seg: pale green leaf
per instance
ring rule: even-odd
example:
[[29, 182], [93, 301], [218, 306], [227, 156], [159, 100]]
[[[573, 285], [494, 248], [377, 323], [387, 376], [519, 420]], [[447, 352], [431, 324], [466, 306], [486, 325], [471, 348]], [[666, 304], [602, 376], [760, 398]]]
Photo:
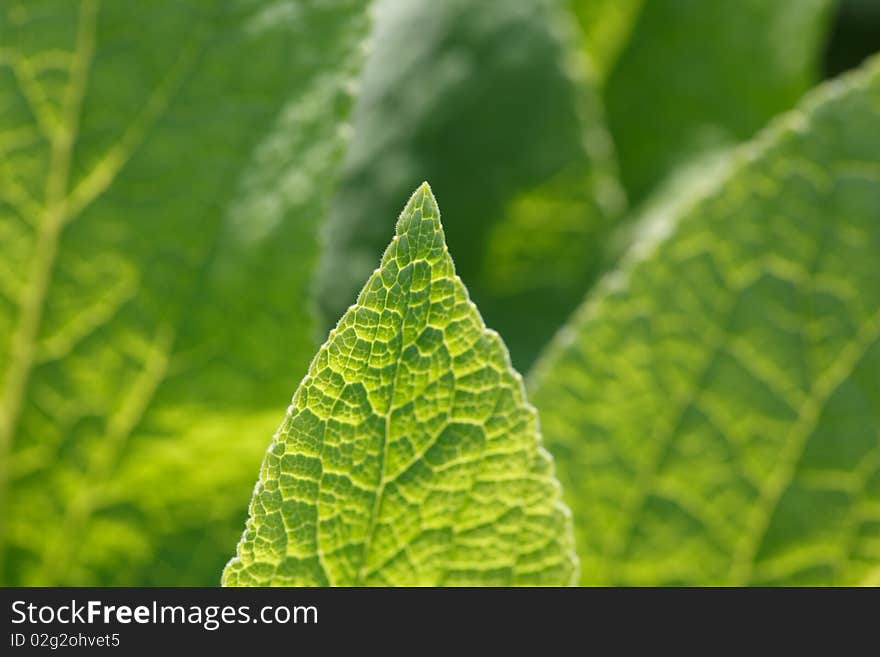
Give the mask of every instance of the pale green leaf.
[[575, 44], [576, 28], [562, 0], [524, 0], [486, 3], [467, 0], [383, 0], [378, 6], [375, 48], [369, 60], [354, 117], [355, 132], [343, 180], [328, 223], [317, 294], [327, 330], [336, 322], [373, 267], [387, 241], [386, 217], [395, 216], [401, 200], [426, 177], [442, 199], [456, 264], [487, 321], [505, 337], [515, 365], [524, 369], [575, 307], [598, 271], [605, 236], [626, 204], [617, 181], [613, 151], [590, 70]]
[[316, 250], [316, 222], [325, 213], [343, 144], [341, 122], [348, 115], [350, 82], [362, 57], [360, 44], [368, 25], [365, 3], [343, 0], [319, 3], [253, 0], [164, 3], [30, 1], [4, 2], [0, 12], [0, 507], [0, 582], [7, 584], [214, 584], [241, 525], [266, 434], [277, 422], [273, 411], [284, 400], [314, 349], [307, 299]]
[[735, 1], [653, 0], [644, 3], [628, 40], [608, 78], [605, 93], [608, 121], [618, 152], [622, 179], [632, 201], [642, 200], [663, 177], [695, 155], [738, 143], [750, 137], [775, 115], [790, 108], [817, 79], [832, 0], [741, 0]]
[[584, 584], [851, 584], [874, 581], [880, 565], [880, 117], [880, 60], [876, 59], [862, 71], [826, 86], [734, 155], [726, 171], [692, 198], [660, 206], [620, 271], [606, 279], [557, 338], [529, 379], [531, 395], [540, 410], [543, 429], [575, 517]]
[[222, 578], [226, 585], [398, 585], [569, 584], [577, 577], [569, 513], [561, 503], [550, 457], [541, 447], [536, 412], [526, 401], [521, 378], [512, 367], [503, 340], [486, 326], [457, 274], [446, 246], [437, 206], [428, 184], [421, 185], [400, 215], [395, 237], [360, 294], [318, 352], [266, 454], [242, 539]]

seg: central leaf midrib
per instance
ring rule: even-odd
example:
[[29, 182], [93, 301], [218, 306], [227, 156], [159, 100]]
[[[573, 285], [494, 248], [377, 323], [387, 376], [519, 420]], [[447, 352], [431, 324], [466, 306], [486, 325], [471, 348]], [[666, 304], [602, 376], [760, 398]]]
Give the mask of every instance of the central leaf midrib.
[[[360, 565], [355, 583], [356, 587], [364, 584], [372, 541], [376, 530], [386, 483], [387, 452], [390, 435], [391, 420], [394, 409], [394, 394], [398, 378], [400, 364], [406, 345], [401, 341], [400, 351], [394, 362], [394, 374], [389, 393], [388, 409], [385, 415], [385, 422], [383, 440], [380, 455], [380, 470], [379, 483], [371, 510], [369, 522]], [[411, 285], [406, 288], [405, 300], [402, 305], [401, 320], [401, 335], [403, 335], [403, 326], [406, 319], [406, 310], [409, 305], [412, 290]], [[421, 243], [421, 233], [423, 224], [420, 221], [417, 245]], [[395, 235], [394, 244], [399, 245], [399, 239]], [[416, 258], [409, 263], [414, 269]], [[424, 196], [422, 202], [424, 207]], [[423, 221], [424, 217], [419, 217]]]

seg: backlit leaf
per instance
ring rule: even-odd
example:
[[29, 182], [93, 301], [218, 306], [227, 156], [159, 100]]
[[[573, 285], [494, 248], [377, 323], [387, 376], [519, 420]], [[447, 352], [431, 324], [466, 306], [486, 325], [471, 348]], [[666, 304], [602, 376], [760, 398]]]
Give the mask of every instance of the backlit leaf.
[[502, 338], [487, 328], [455, 271], [447, 248], [436, 202], [426, 183], [415, 192], [400, 216], [395, 237], [360, 294], [318, 352], [266, 454], [242, 539], [222, 578], [227, 585], [463, 585], [570, 584], [577, 578], [569, 512], [561, 503], [551, 460], [540, 444], [536, 412], [526, 401], [521, 378], [512, 367]]

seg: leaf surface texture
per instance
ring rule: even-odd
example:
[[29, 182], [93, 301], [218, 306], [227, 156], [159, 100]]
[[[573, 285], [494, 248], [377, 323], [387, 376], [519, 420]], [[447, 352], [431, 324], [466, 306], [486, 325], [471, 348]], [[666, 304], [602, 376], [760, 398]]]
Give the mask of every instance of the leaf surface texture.
[[561, 332], [530, 377], [530, 390], [576, 521], [584, 584], [858, 584], [876, 577], [880, 556], [880, 192], [880, 59], [860, 71], [823, 87], [750, 144], [736, 151], [728, 168], [707, 190], [663, 208], [648, 220], [621, 270], [608, 277]]
[[523, 385], [498, 334], [486, 328], [462, 281], [456, 276], [431, 190], [425, 183], [414, 194], [398, 219], [396, 235], [360, 294], [317, 353], [265, 457], [251, 505], [246, 530], [222, 581], [228, 585], [475, 585], [570, 584], [577, 575], [569, 513], [562, 504], [550, 457], [540, 445], [536, 411], [526, 401]]

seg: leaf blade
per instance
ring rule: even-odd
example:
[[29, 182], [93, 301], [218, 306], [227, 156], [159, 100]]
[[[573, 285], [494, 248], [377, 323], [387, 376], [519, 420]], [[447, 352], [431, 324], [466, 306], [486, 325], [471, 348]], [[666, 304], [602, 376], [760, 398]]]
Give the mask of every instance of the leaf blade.
[[435, 199], [425, 183], [413, 195], [398, 219], [397, 231], [378, 268], [318, 352], [266, 454], [242, 539], [222, 578], [225, 585], [441, 585], [569, 583], [576, 572], [569, 513], [561, 503], [549, 456], [540, 446], [536, 412], [525, 400], [523, 385], [498, 334], [486, 328], [455, 270], [446, 246]]
[[653, 235], [637, 246], [620, 271], [586, 302], [531, 375], [529, 386], [577, 523], [584, 584], [847, 584], [866, 580], [880, 559], [874, 540], [880, 441], [877, 392], [880, 373], [880, 272], [872, 255], [880, 245], [877, 141], [877, 109], [880, 105], [880, 66], [876, 59], [859, 73], [827, 86], [736, 154], [728, 171], [690, 201], [654, 218]]
[[[338, 125], [349, 113], [346, 86], [362, 58], [359, 45], [368, 25], [362, 6], [342, 1], [315, 6], [239, 1], [228, 3], [178, 3], [158, 21], [125, 3], [8, 3], [1, 20], [4, 65], [0, 78], [5, 155], [1, 163], [5, 203], [0, 207], [3, 242], [0, 336], [2, 445], [0, 487], [0, 580], [16, 584], [211, 584], [226, 558], [222, 545], [203, 539], [199, 527], [233, 540], [246, 505], [251, 463], [258, 464], [263, 441], [247, 439], [273, 424], [262, 408], [286, 394], [288, 375], [312, 349], [308, 290], [316, 249], [316, 219], [324, 212], [344, 141]], [[163, 467], [192, 470], [188, 486], [171, 485]], [[264, 308], [289, 320], [283, 333]], [[217, 467], [199, 469], [205, 453], [217, 458]], [[291, 361], [276, 358], [271, 344], [286, 348]], [[303, 63], [320, 56], [323, 64], [308, 69]], [[223, 459], [221, 443], [240, 459]]]
[[644, 4], [629, 39], [608, 78], [605, 93], [608, 123], [617, 146], [622, 181], [633, 203], [644, 200], [669, 172], [693, 159], [737, 144], [751, 137], [774, 116], [791, 108], [819, 78], [819, 59], [832, 5], [829, 0], [793, 0], [773, 3], [751, 0], [735, 3], [694, 3], [683, 0], [661, 0]]

